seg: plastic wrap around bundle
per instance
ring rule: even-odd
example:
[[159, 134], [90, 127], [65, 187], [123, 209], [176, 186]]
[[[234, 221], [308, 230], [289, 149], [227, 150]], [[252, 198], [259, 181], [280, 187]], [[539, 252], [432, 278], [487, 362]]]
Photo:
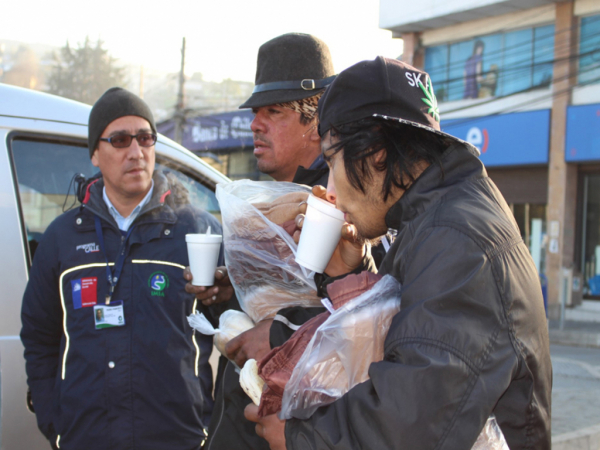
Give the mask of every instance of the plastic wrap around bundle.
[[295, 262], [297, 247], [289, 233], [284, 228], [286, 223], [293, 222], [300, 204], [310, 192], [310, 187], [284, 182], [258, 182], [247, 180], [241, 180], [226, 184], [218, 184], [216, 193], [222, 213], [224, 252], [228, 273], [242, 309], [251, 317], [254, 322], [273, 317], [280, 309], [292, 306], [301, 306], [306, 307], [321, 306], [313, 279], [312, 273], [308, 273]]
[[225, 347], [228, 342], [244, 332], [254, 327], [252, 320], [243, 312], [235, 310], [227, 310], [219, 317], [219, 328], [215, 329], [208, 319], [203, 314], [196, 311], [187, 318], [191, 327], [203, 334], [209, 336], [214, 334], [214, 344], [221, 354], [226, 356]]
[[509, 449], [504, 436], [498, 424], [494, 415], [491, 415], [488, 419], [471, 450], [509, 450]]
[[400, 309], [400, 301], [401, 287], [397, 280], [387, 274], [368, 291], [353, 299], [335, 311], [331, 315], [316, 331], [295, 367], [283, 393], [282, 409], [279, 415], [280, 419], [308, 419], [318, 407], [327, 405], [344, 395], [352, 387], [368, 379], [368, 370], [371, 363], [381, 361], [384, 355], [384, 342], [393, 317]]

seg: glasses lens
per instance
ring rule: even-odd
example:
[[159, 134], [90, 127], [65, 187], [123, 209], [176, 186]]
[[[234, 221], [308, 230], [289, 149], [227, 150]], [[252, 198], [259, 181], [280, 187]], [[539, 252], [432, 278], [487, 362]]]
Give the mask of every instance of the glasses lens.
[[110, 138], [110, 142], [114, 148], [125, 148], [130, 146], [132, 139], [133, 138], [129, 135], [125, 134], [117, 134], [119, 135], [115, 135]]
[[136, 139], [139, 145], [143, 147], [150, 147], [155, 144], [157, 137], [156, 135], [149, 133], [138, 133], [140, 134], [136, 135]]

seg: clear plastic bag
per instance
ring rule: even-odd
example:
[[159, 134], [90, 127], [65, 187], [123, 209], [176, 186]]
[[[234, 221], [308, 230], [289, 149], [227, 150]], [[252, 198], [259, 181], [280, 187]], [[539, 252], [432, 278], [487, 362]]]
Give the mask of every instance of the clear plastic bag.
[[247, 314], [243, 312], [235, 310], [226, 310], [219, 318], [219, 328], [215, 329], [206, 317], [201, 313], [196, 312], [187, 318], [191, 327], [205, 335], [214, 335], [214, 345], [225, 357], [225, 345], [232, 339], [236, 337], [240, 334], [254, 327], [254, 324]]
[[472, 448], [472, 450], [509, 450], [509, 449], [504, 436], [498, 424], [494, 415], [491, 415], [488, 419], [476, 442]]
[[[371, 363], [381, 361], [384, 355], [384, 343], [393, 317], [400, 309], [401, 286], [393, 276], [386, 275], [369, 290], [350, 301], [337, 310], [330, 309], [331, 315], [316, 331], [294, 369], [291, 376], [284, 389], [281, 409], [279, 419], [288, 419], [295, 418], [304, 420], [310, 418], [319, 407], [328, 405], [341, 397], [354, 386], [368, 379], [368, 370]], [[487, 420], [472, 450], [510, 450], [493, 414]]]
[[368, 291], [351, 300], [336, 311], [318, 328], [295, 367], [291, 376], [285, 387], [282, 403], [282, 409], [279, 415], [280, 419], [308, 419], [318, 407], [327, 405], [344, 395], [352, 387], [368, 379], [368, 370], [371, 363], [382, 360], [384, 353], [384, 342], [393, 317], [400, 309], [400, 299], [401, 287], [397, 280], [387, 274]]
[[[280, 223], [272, 222], [268, 217], [280, 222], [294, 216], [294, 207], [299, 205], [301, 198], [305, 198], [310, 192], [310, 187], [284, 182], [259, 182], [247, 180], [240, 180], [227, 184], [218, 184], [216, 194], [221, 209], [223, 226], [224, 254], [229, 276], [242, 309], [256, 322], [266, 318], [274, 317], [280, 309], [292, 306], [301, 306], [306, 307], [321, 306], [317, 295], [312, 273], [308, 273], [295, 262], [297, 247], [292, 238]], [[291, 206], [287, 209], [279, 204], [280, 208], [290, 213], [289, 217], [272, 207], [273, 203], [281, 202], [283, 198]]]

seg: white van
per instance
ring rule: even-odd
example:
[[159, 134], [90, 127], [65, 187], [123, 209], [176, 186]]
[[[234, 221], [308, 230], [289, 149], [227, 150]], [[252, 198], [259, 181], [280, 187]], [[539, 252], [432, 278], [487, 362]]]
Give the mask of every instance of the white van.
[[[91, 163], [87, 146], [87, 126], [90, 106], [47, 94], [0, 84], [0, 284], [3, 290], [0, 299], [0, 450], [26, 450], [49, 449], [50, 445], [38, 430], [34, 414], [27, 410], [27, 390], [23, 349], [19, 336], [21, 325], [20, 314], [22, 298], [33, 256], [40, 238], [51, 221], [76, 202], [74, 187], [71, 182], [76, 174], [82, 174], [87, 178], [98, 171]], [[183, 182], [190, 192], [193, 203], [220, 218], [219, 207], [214, 192], [217, 183], [230, 182], [228, 178], [173, 141], [159, 135], [156, 147], [156, 168], [171, 171]]]

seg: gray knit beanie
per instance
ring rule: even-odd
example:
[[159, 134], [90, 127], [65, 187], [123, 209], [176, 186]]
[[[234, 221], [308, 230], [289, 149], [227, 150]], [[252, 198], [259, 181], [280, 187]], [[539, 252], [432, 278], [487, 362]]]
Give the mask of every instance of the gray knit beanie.
[[89, 118], [88, 131], [88, 145], [91, 158], [98, 145], [99, 138], [110, 123], [119, 118], [125, 116], [138, 116], [146, 119], [149, 123], [154, 133], [156, 133], [156, 127], [152, 112], [146, 103], [136, 95], [124, 89], [118, 87], [114, 87], [107, 90], [97, 101], [92, 108]]

